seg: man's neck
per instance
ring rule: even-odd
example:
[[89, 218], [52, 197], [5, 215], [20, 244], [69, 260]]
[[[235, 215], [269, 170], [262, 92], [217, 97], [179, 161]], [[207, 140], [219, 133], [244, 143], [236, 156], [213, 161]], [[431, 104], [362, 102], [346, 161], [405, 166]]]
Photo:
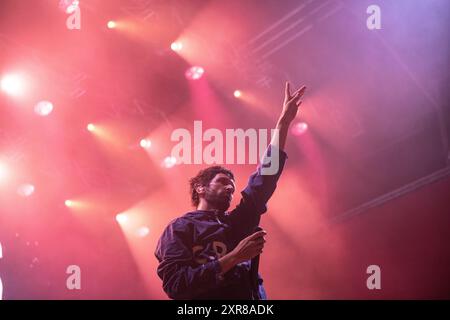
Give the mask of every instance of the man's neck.
[[197, 206], [197, 210], [205, 211], [209, 211], [213, 212], [218, 211], [222, 211], [212, 206], [208, 203], [205, 201], [200, 201], [199, 205]]

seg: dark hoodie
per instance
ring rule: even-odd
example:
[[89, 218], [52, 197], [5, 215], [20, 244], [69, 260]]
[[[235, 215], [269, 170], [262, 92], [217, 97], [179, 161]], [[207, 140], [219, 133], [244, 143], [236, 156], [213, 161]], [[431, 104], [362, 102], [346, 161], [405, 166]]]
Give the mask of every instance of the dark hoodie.
[[[253, 288], [250, 273], [251, 260], [238, 264], [221, 277], [220, 273], [221, 269], [218, 259], [235, 248], [241, 240], [254, 232], [260, 221], [260, 215], [267, 211], [266, 204], [273, 193], [284, 166], [287, 155], [281, 149], [279, 155], [279, 171], [273, 175], [261, 175], [261, 164], [254, 173], [250, 176], [247, 187], [241, 192], [242, 198], [234, 210], [226, 213], [198, 210], [190, 212], [174, 220], [167, 226], [158, 242], [155, 254], [159, 262], [157, 272], [163, 283], [163, 289], [171, 299], [266, 299], [265, 293], [260, 276], [257, 294]], [[268, 146], [268, 155], [274, 150], [274, 146]]]

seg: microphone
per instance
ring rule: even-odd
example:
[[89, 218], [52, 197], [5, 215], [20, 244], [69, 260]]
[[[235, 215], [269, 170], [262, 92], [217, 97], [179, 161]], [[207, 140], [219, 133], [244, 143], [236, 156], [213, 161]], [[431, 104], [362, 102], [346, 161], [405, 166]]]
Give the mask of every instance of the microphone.
[[[251, 259], [250, 274], [251, 282], [253, 291], [252, 295], [254, 300], [260, 300], [259, 293], [259, 281], [258, 272], [259, 266], [260, 254], [258, 254], [258, 255]], [[255, 233], [256, 232], [264, 230], [260, 227], [258, 225], [255, 229]]]

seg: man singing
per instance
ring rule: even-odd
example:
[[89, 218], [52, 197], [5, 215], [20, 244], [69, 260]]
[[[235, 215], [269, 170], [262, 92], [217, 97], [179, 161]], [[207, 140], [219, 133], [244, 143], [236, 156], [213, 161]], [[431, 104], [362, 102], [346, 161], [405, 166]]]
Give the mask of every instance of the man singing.
[[287, 81], [283, 106], [272, 140], [266, 151], [264, 159], [277, 159], [277, 170], [273, 172], [265, 171], [266, 166], [272, 164], [264, 161], [258, 165], [257, 170], [250, 176], [247, 187], [241, 192], [241, 202], [231, 211], [227, 212], [235, 191], [235, 180], [232, 172], [220, 166], [213, 166], [202, 170], [190, 180], [190, 186], [192, 203], [196, 209], [174, 220], [167, 226], [158, 242], [155, 254], [159, 262], [157, 272], [163, 283], [163, 289], [171, 299], [233, 299], [260, 300], [267, 299], [262, 280], [257, 271], [258, 260], [264, 246], [266, 232], [258, 228], [261, 214], [267, 211], [266, 205], [275, 190], [277, 182], [282, 172], [287, 155], [284, 151], [289, 126], [296, 116], [306, 89], [305, 85], [292, 94]]

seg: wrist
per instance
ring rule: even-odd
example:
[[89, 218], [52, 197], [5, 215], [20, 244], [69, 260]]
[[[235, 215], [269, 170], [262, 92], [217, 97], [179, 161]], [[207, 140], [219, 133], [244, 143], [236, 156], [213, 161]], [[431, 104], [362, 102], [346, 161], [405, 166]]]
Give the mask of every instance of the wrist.
[[221, 274], [223, 275], [237, 264], [239, 263], [237, 258], [233, 252], [231, 252], [218, 259], [221, 269]]
[[276, 128], [280, 130], [285, 129], [286, 129], [290, 126], [291, 122], [291, 121], [285, 118], [281, 117], [280, 117], [277, 123]]

